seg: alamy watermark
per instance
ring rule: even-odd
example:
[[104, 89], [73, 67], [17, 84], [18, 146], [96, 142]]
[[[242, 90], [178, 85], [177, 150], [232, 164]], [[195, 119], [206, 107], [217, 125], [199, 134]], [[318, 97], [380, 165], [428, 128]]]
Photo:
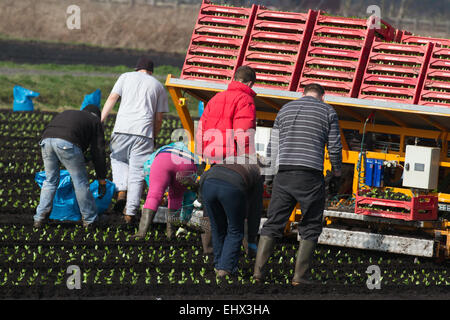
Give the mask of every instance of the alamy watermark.
[[370, 290], [375, 290], [373, 289], [380, 290], [381, 288], [381, 279], [382, 281], [381, 271], [380, 267], [376, 265], [372, 265], [367, 268], [366, 274], [368, 274], [368, 278], [366, 282], [367, 288]]
[[69, 290], [73, 290], [75, 289], [80, 290], [81, 288], [81, 270], [79, 266], [75, 265], [72, 265], [67, 268], [66, 274], [70, 274], [66, 282], [66, 285]]
[[80, 30], [81, 28], [81, 10], [79, 6], [77, 5], [71, 5], [67, 7], [66, 14], [67, 18], [66, 19], [66, 25], [69, 30]]

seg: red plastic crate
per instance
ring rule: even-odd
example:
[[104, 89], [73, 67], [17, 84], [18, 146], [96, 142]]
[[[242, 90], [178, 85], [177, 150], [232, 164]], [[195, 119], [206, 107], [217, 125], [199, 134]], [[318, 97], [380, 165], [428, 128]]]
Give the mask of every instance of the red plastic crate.
[[419, 105], [436, 105], [450, 107], [450, 49], [436, 46], [434, 49], [428, 65], [427, 71], [420, 98]]
[[403, 43], [415, 44], [420, 45], [425, 45], [430, 42], [444, 46], [450, 47], [450, 39], [435, 38], [429, 37], [416, 36], [411, 34], [402, 34], [401, 41]]
[[[412, 197], [410, 201], [405, 201], [382, 199], [364, 197], [357, 195], [355, 202], [355, 213], [364, 215], [411, 221], [424, 221], [437, 220], [438, 216], [438, 197], [434, 196], [424, 196]], [[407, 212], [392, 211], [396, 208], [406, 210]], [[376, 206], [381, 208], [367, 208], [367, 206]]]
[[243, 54], [249, 38], [249, 33], [253, 23], [257, 7], [253, 5], [251, 8], [238, 8], [214, 5], [209, 1], [203, 1], [193, 33], [184, 64], [181, 75], [182, 79], [211, 81], [216, 82], [227, 83], [231, 82], [236, 69], [242, 64]]
[[402, 103], [418, 104], [427, 66], [434, 45], [430, 43], [425, 46], [395, 43], [388, 43], [376, 41], [374, 42], [369, 55], [368, 62], [362, 82], [360, 92], [358, 97], [361, 99], [368, 99], [390, 101], [394, 101]]
[[317, 12], [310, 10], [306, 13], [301, 13], [279, 12], [268, 10], [263, 7], [258, 7], [250, 36], [250, 40], [246, 49], [243, 65], [248, 65], [255, 69], [257, 77], [256, 87], [284, 90], [295, 90], [298, 83], [298, 78], [301, 66], [306, 53], [306, 49], [311, 35]]
[[393, 39], [395, 31], [391, 26], [382, 21], [383, 30], [377, 30], [369, 27], [372, 20], [335, 17], [328, 16], [320, 12], [316, 21], [308, 48], [307, 54], [302, 69], [297, 91], [302, 92], [305, 85], [312, 83], [322, 83], [326, 84], [325, 90], [327, 94], [339, 95], [350, 97], [357, 97], [371, 45], [375, 38], [376, 34], [383, 38]]

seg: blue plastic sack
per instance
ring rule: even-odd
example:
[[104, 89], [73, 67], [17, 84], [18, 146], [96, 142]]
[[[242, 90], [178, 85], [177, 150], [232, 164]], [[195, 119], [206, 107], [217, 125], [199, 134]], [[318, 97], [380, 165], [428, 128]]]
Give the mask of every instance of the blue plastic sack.
[[[60, 170], [60, 181], [54, 198], [52, 211], [49, 218], [53, 220], [64, 221], [81, 221], [81, 213], [76, 198], [76, 196], [69, 172], [66, 170]], [[99, 215], [105, 212], [110, 205], [115, 191], [115, 184], [108, 180], [106, 180], [106, 193], [102, 199], [98, 199], [98, 181], [96, 180], [90, 184], [90, 191], [92, 192], [97, 208], [98, 213]], [[45, 171], [36, 173], [35, 180], [41, 189], [45, 178]]]
[[204, 111], [204, 102], [200, 101], [199, 100], [198, 109], [198, 117], [201, 117]]
[[90, 190], [94, 197], [96, 205], [98, 212], [98, 214], [103, 214], [109, 207], [111, 203], [116, 188], [114, 183], [108, 180], [106, 180], [106, 192], [103, 198], [99, 199], [98, 196], [98, 187], [99, 183], [98, 180], [96, 180], [90, 184]]
[[[52, 219], [62, 221], [78, 221], [81, 219], [81, 215], [79, 207], [76, 198], [70, 175], [67, 170], [60, 170], [60, 179], [59, 183], [53, 202], [53, 207], [49, 218]], [[41, 189], [45, 179], [45, 171], [36, 173], [35, 180]]]
[[101, 100], [101, 91], [102, 90], [98, 89], [97, 90], [90, 94], [85, 95], [84, 100], [81, 106], [81, 109], [79, 110], [83, 110], [86, 106], [90, 105], [94, 105], [100, 108]]
[[34, 109], [32, 98], [38, 97], [40, 94], [31, 90], [24, 88], [20, 86], [16, 85], [13, 90], [14, 101], [13, 102], [13, 111], [33, 111]]

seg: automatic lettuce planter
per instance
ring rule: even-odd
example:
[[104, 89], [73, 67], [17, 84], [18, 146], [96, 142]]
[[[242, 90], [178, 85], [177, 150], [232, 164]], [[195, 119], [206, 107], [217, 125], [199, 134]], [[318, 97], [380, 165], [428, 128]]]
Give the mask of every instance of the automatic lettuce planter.
[[[273, 76], [290, 83], [255, 86], [256, 117], [261, 128], [257, 130], [257, 147], [267, 145], [268, 130], [283, 104], [302, 97], [301, 88], [305, 81], [320, 82], [320, 72], [335, 75], [329, 80], [337, 84], [336, 92], [328, 91], [324, 100], [334, 107], [339, 115], [343, 148], [344, 178], [339, 194], [331, 199], [324, 215], [324, 230], [318, 242], [323, 244], [446, 259], [450, 259], [450, 223], [448, 219], [450, 208], [450, 135], [450, 105], [445, 98], [435, 98], [436, 94], [445, 95], [446, 89], [448, 40], [414, 37], [402, 31], [395, 31], [385, 23], [373, 34], [360, 19], [331, 18], [322, 12], [285, 13], [267, 12], [263, 7], [239, 8], [226, 7], [229, 13], [235, 10], [249, 13], [245, 17], [246, 25], [235, 28], [240, 34], [236, 41], [248, 42], [236, 52], [237, 61], [225, 69], [217, 69], [218, 61], [209, 67], [206, 61], [204, 67], [216, 68], [223, 76], [207, 78], [187, 77], [186, 70], [191, 70], [192, 65], [186, 65], [179, 80], [168, 75], [166, 84], [182, 123], [192, 142], [194, 135], [194, 125], [186, 104], [186, 97], [191, 96], [206, 103], [217, 93], [226, 89], [234, 70], [242, 64], [248, 64], [259, 68], [259, 75], [272, 76], [265, 65], [273, 66]], [[364, 94], [366, 86], [375, 86], [409, 93], [389, 98]], [[295, 209], [286, 228], [286, 233], [295, 234], [296, 224], [301, 218], [301, 210]], [[394, 199], [366, 196], [371, 189], [381, 193], [404, 195]], [[332, 34], [337, 29], [362, 35], [357, 40]], [[319, 50], [340, 52], [339, 59], [331, 59], [315, 53]], [[207, 5], [210, 13], [226, 10], [205, 0], [202, 9]], [[259, 36], [273, 34], [280, 36], [279, 41], [258, 41]], [[414, 60], [413, 68], [397, 63], [391, 63], [389, 59]], [[289, 65], [275, 64], [274, 56], [295, 60]], [[354, 61], [343, 58], [341, 53], [346, 53], [349, 48], [354, 48], [352, 52], [358, 59]], [[429, 149], [432, 154], [429, 163], [417, 158]], [[379, 168], [371, 173], [366, 164], [370, 158]], [[299, 40], [292, 43], [280, 39], [294, 34]], [[332, 168], [326, 155], [324, 174]], [[380, 41], [393, 41], [395, 33], [399, 43], [385, 43]], [[199, 22], [206, 17], [200, 12]], [[365, 41], [368, 47], [360, 46]], [[296, 52], [287, 52], [295, 47]], [[355, 98], [359, 93], [362, 99]], [[192, 58], [188, 52], [187, 60]]]

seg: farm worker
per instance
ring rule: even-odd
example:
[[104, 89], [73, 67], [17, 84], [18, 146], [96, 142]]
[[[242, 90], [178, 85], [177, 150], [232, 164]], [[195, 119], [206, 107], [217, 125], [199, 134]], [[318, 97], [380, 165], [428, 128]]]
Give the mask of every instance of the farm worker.
[[163, 85], [153, 75], [153, 63], [148, 57], [141, 57], [138, 61], [134, 72], [128, 72], [121, 75], [115, 84], [103, 108], [101, 120], [104, 122], [118, 100], [121, 96], [121, 101], [111, 139], [111, 161], [113, 180], [118, 190], [116, 210], [123, 211], [125, 223], [129, 224], [134, 222], [135, 216], [139, 209], [144, 182], [143, 165], [154, 150], [154, 142], [159, 133], [162, 124], [163, 114], [169, 111], [167, 94]]
[[236, 272], [242, 243], [244, 238], [245, 219], [248, 219], [248, 247], [256, 252], [256, 243], [262, 211], [263, 202], [263, 182], [256, 156], [244, 155], [225, 159], [224, 164], [215, 164], [203, 174], [200, 180], [200, 190], [202, 202], [208, 213], [211, 227], [215, 269], [218, 277], [223, 277]]
[[[243, 66], [237, 69], [233, 80], [229, 85], [227, 90], [217, 94], [208, 102], [204, 110], [200, 119], [196, 135], [196, 153], [213, 163], [217, 162], [222, 163], [226, 157], [244, 154], [254, 154], [254, 137], [256, 126], [256, 114], [254, 102], [255, 92], [251, 89], [256, 80], [256, 73], [251, 67]], [[201, 234], [204, 253], [210, 253], [211, 233], [207, 232]]]
[[200, 119], [196, 135], [196, 153], [214, 163], [223, 161], [227, 157], [245, 154], [254, 154], [254, 137], [256, 126], [256, 114], [254, 102], [255, 92], [251, 89], [256, 80], [255, 72], [251, 67], [243, 66], [238, 68], [235, 74], [234, 79], [229, 85], [227, 90], [217, 94], [208, 102]]
[[72, 179], [77, 200], [82, 216], [83, 226], [87, 227], [97, 219], [97, 211], [94, 198], [89, 188], [89, 182], [85, 162], [84, 153], [89, 147], [99, 184], [99, 198], [104, 197], [106, 190], [106, 164], [104, 132], [100, 119], [100, 109], [94, 105], [88, 105], [82, 111], [72, 110], [65, 111], [56, 116], [44, 130], [40, 143], [46, 178], [43, 184], [40, 196], [40, 201], [34, 217], [34, 226], [39, 228], [46, 222], [50, 214], [54, 197], [59, 183], [60, 163], [67, 169]]
[[[189, 191], [183, 183], [187, 180], [192, 179], [192, 185], [196, 179], [199, 160], [197, 156], [190, 152], [183, 142], [177, 142], [162, 147], [152, 154], [144, 166], [145, 178], [149, 186], [147, 197], [143, 208], [138, 231], [133, 237], [136, 238], [144, 238], [155, 217], [157, 211], [167, 187], [169, 187], [168, 195], [168, 199], [167, 230], [167, 237], [171, 239], [174, 233], [170, 217], [182, 208], [183, 199], [189, 196]], [[194, 198], [191, 205], [193, 206]], [[189, 220], [190, 216], [185, 219]]]
[[286, 225], [293, 210], [298, 202], [302, 212], [302, 219], [298, 227], [300, 238], [301, 236], [292, 284], [296, 285], [309, 282], [306, 277], [318, 239], [322, 231], [323, 212], [325, 205], [325, 190], [323, 170], [324, 156], [324, 149], [327, 145], [334, 176], [340, 178], [342, 162], [342, 149], [338, 117], [333, 107], [323, 102], [324, 90], [319, 84], [309, 84], [304, 89], [304, 96], [283, 106], [275, 120], [269, 145], [267, 151], [268, 158], [272, 161], [272, 167], [279, 168], [272, 185], [273, 174], [266, 176], [265, 184], [272, 193], [267, 215], [267, 220], [262, 227], [254, 269], [254, 278], [258, 281], [263, 280], [263, 269], [273, 250], [276, 239], [281, 238]]

